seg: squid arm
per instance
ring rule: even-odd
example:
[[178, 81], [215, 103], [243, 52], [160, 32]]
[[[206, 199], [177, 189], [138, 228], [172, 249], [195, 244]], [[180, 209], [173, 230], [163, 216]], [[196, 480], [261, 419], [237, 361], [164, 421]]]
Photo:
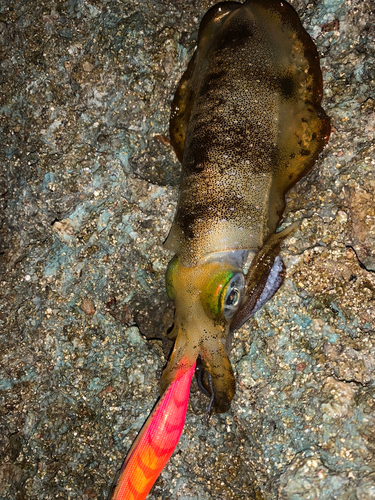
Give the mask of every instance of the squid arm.
[[189, 397], [191, 381], [195, 370], [195, 363], [190, 369], [172, 382], [164, 393], [147, 420], [131, 448], [120, 471], [119, 477], [110, 497], [110, 500], [141, 500], [145, 499], [166, 464], [170, 458], [180, 438], [184, 426]]

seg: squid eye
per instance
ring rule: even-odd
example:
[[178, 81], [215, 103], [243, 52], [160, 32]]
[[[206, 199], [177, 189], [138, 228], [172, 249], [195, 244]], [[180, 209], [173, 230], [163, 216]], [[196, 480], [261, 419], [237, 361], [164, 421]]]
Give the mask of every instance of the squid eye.
[[226, 297], [224, 302], [225, 306], [230, 307], [234, 307], [238, 305], [240, 295], [239, 290], [236, 288], [232, 288], [232, 290], [229, 290], [228, 293], [227, 297]]
[[224, 271], [213, 275], [209, 281], [205, 290], [202, 294], [202, 301], [207, 313], [215, 318], [220, 318], [230, 319], [239, 307], [241, 300], [241, 296], [244, 286], [244, 278], [242, 273], [238, 272], [234, 273], [231, 271]]
[[228, 283], [226, 287], [225, 292], [223, 312], [225, 318], [230, 319], [234, 314], [237, 310], [240, 304], [241, 299], [241, 295], [244, 287], [244, 278], [242, 273], [235, 273], [231, 279]]

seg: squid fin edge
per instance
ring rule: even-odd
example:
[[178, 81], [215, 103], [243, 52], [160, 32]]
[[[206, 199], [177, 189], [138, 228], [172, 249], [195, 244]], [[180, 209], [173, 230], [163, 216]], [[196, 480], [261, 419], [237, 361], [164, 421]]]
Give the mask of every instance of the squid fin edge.
[[[282, 244], [285, 239], [295, 232], [300, 225], [302, 221], [294, 221], [291, 225], [279, 232], [270, 235], [259, 252], [255, 256], [246, 277], [245, 284], [245, 298], [243, 303], [232, 319], [229, 331], [233, 332], [238, 329], [274, 295], [283, 282], [285, 274], [285, 267], [279, 255], [280, 249]], [[266, 295], [266, 299], [259, 305], [259, 301], [265, 288], [269, 282], [269, 278], [277, 261], [279, 266], [278, 275], [275, 279], [272, 290]]]

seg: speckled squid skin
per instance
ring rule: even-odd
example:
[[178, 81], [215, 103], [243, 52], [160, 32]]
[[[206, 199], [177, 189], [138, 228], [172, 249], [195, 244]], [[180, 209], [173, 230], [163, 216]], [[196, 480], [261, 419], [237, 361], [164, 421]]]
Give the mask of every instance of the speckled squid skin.
[[210, 253], [241, 249], [260, 249], [269, 234], [276, 230], [285, 205], [284, 196], [286, 191], [310, 169], [327, 140], [330, 128], [329, 121], [321, 107], [322, 80], [318, 56], [314, 43], [303, 28], [295, 11], [287, 3], [274, 0], [250, 0], [243, 5], [233, 2], [216, 4], [205, 16], [200, 26], [198, 47], [181, 82], [174, 99], [171, 123], [171, 141], [183, 166], [177, 214], [165, 246], [180, 256], [184, 265], [193, 265]]
[[[213, 377], [216, 411], [227, 411], [234, 394], [234, 377], [227, 355], [226, 340], [229, 334], [250, 317], [264, 288], [283, 239], [289, 232], [275, 233], [285, 206], [285, 193], [310, 170], [329, 137], [330, 122], [320, 105], [322, 94], [322, 79], [318, 56], [314, 43], [304, 29], [295, 11], [288, 3], [275, 0], [249, 0], [244, 4], [225, 2], [216, 5], [207, 12], [200, 26], [198, 46], [180, 83], [173, 102], [170, 128], [172, 144], [182, 164], [179, 200], [174, 222], [165, 246], [176, 254], [179, 266], [174, 278], [175, 323], [171, 338], [176, 338], [174, 350], [162, 377], [161, 388], [162, 393], [180, 372], [188, 370], [199, 355], [205, 368]], [[246, 277], [246, 285], [239, 310], [230, 320], [209, 318], [202, 306], [201, 299], [210, 265], [233, 266], [233, 272], [242, 271], [242, 263], [229, 261], [232, 252], [258, 252]], [[267, 295], [266, 300], [280, 287], [281, 278]]]

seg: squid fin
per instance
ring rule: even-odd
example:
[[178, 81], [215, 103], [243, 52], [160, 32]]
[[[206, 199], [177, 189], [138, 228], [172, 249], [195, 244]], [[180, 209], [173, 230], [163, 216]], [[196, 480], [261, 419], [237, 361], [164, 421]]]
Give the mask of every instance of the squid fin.
[[232, 332], [238, 329], [274, 295], [283, 282], [285, 273], [285, 267], [281, 257], [278, 256], [282, 242], [296, 230], [300, 223], [297, 221], [279, 233], [272, 234], [266, 241], [262, 249], [257, 253], [252, 262], [245, 281], [245, 298], [243, 304], [236, 313], [231, 321], [230, 330]]

